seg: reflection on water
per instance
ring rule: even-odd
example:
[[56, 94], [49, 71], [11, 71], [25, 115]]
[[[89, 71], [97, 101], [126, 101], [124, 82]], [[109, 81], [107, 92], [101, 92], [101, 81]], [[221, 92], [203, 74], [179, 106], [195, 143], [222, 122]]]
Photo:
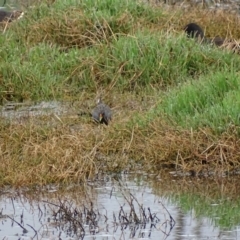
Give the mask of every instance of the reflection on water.
[[[240, 239], [240, 234], [237, 228], [227, 231], [223, 231], [216, 227], [210, 219], [202, 216], [196, 219], [194, 209], [185, 213], [177, 204], [173, 204], [162, 190], [162, 196], [153, 194], [153, 189], [146, 186], [145, 181], [137, 179], [130, 181], [126, 175], [119, 181], [109, 178], [88, 185], [84, 192], [79, 188], [74, 188], [74, 191], [67, 191], [63, 193], [55, 187], [50, 187], [40, 194], [32, 196], [19, 191], [11, 192], [7, 191], [3, 191], [1, 195], [1, 212], [0, 239], [67, 239], [81, 239], [77, 233], [83, 232], [79, 224], [79, 229], [74, 229], [70, 222], [83, 218], [82, 225], [84, 229], [84, 239], [97, 239], [101, 240], [124, 239], [166, 239], [170, 240], [177, 239], [181, 240], [190, 239]], [[149, 211], [154, 220], [145, 222], [147, 224], [130, 223], [126, 222], [130, 219], [130, 213], [134, 209], [139, 219], [142, 219], [144, 214], [149, 217]], [[96, 222], [92, 225], [91, 216], [94, 214]], [[126, 216], [125, 225], [121, 220], [121, 216]], [[72, 215], [67, 217], [68, 209], [71, 209]], [[59, 205], [66, 206], [60, 209]]]

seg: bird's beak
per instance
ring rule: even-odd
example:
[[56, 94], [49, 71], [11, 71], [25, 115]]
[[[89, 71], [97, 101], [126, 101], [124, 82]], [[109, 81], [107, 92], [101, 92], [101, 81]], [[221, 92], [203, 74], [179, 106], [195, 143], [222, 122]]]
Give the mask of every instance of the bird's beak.
[[101, 113], [99, 116], [99, 122], [101, 122], [103, 118], [103, 115]]

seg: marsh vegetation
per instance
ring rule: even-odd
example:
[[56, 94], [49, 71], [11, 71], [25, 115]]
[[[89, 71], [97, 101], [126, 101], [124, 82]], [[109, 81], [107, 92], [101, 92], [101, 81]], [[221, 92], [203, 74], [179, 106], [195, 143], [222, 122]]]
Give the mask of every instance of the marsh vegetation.
[[[222, 49], [209, 45], [200, 44], [184, 35], [183, 28], [187, 23], [194, 21], [201, 25], [204, 29], [206, 37], [222, 36], [236, 39], [240, 39], [239, 18], [238, 14], [208, 9], [203, 7], [193, 8], [177, 6], [147, 4], [137, 1], [118, 0], [94, 1], [44, 0], [27, 9], [23, 19], [10, 23], [2, 22], [0, 40], [1, 49], [0, 80], [0, 100], [2, 107], [2, 116], [0, 120], [0, 185], [27, 186], [43, 185], [51, 183], [84, 183], [100, 172], [144, 171], [156, 174], [168, 168], [193, 175], [221, 175], [238, 173], [240, 161], [239, 144], [240, 82], [240, 56], [227, 49]], [[36, 115], [28, 114], [11, 119], [4, 116], [6, 104], [17, 102], [22, 104], [53, 100], [68, 104], [68, 109], [60, 114]], [[95, 98], [98, 93], [113, 111], [113, 119], [108, 126], [100, 126], [92, 121], [90, 114], [95, 105]]]

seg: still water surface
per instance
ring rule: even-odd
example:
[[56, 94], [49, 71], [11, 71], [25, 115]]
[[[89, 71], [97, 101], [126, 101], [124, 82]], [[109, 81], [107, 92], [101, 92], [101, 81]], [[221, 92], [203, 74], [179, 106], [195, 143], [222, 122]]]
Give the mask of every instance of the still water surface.
[[[148, 239], [157, 240], [161, 239], [178, 240], [229, 239], [240, 239], [240, 226], [233, 227], [224, 231], [214, 225], [214, 221], [210, 218], [204, 217], [204, 209], [201, 217], [196, 217], [194, 209], [190, 211], [183, 211], [176, 201], [172, 201], [170, 195], [166, 193], [164, 189], [158, 189], [162, 194], [156, 194], [156, 189], [151, 188], [143, 178], [133, 178], [128, 175], [123, 175], [117, 180], [114, 178], [108, 177], [101, 181], [89, 183], [84, 193], [80, 187], [75, 186], [64, 193], [54, 186], [50, 186], [40, 193], [31, 195], [22, 190], [12, 191], [11, 189], [2, 191], [0, 203], [2, 213], [0, 216], [1, 223], [0, 228], [0, 239], [7, 239], [11, 240], [24, 239], [96, 239], [103, 240], [126, 239]], [[77, 211], [82, 211], [83, 215], [86, 209], [91, 209], [90, 203], [91, 201], [94, 211], [98, 217], [94, 227], [87, 221], [83, 221], [83, 226], [86, 232], [82, 238], [70, 228], [70, 223], [65, 219], [61, 219], [62, 213], [54, 218], [54, 214], [59, 213], [59, 204], [64, 203]], [[119, 219], [121, 206], [126, 216], [131, 210], [129, 203], [131, 198], [137, 214], [141, 218], [139, 206], [146, 210], [146, 215], [148, 215], [148, 208], [150, 209], [152, 216], [156, 216], [152, 223], [148, 221], [145, 225], [137, 224], [129, 224], [121, 225]], [[212, 204], [213, 209], [216, 204]]]

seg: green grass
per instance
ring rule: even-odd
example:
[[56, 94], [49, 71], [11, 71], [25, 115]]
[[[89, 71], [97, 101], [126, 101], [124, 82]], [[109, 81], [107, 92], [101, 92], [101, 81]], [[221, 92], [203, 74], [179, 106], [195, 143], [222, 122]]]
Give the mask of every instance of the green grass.
[[[148, 171], [158, 171], [167, 166], [176, 166], [184, 171], [191, 171], [196, 174], [207, 169], [235, 171], [239, 165], [238, 139], [239, 135], [240, 90], [239, 85], [240, 60], [239, 55], [205, 44], [200, 44], [191, 39], [187, 39], [181, 30], [187, 14], [152, 7], [131, 1], [63, 1], [57, 0], [52, 4], [45, 1], [30, 9], [22, 20], [11, 23], [0, 37], [0, 102], [4, 105], [5, 101], [43, 101], [60, 100], [68, 103], [59, 114], [36, 116], [30, 113], [26, 116], [16, 111], [16, 120], [1, 116], [1, 142], [2, 156], [0, 178], [0, 185], [31, 185], [63, 182], [65, 183], [85, 181], [89, 176], [94, 176], [96, 169], [112, 172], [119, 172], [125, 169], [132, 159], [131, 168], [135, 170], [135, 163]], [[101, 93], [104, 101], [113, 109], [113, 120], [109, 126], [99, 126], [91, 121], [90, 113], [95, 105], [94, 97]], [[5, 108], [1, 107], [4, 114]]]
[[218, 131], [222, 132], [232, 125], [238, 125], [239, 121], [239, 114], [240, 110], [239, 99], [240, 81], [239, 74], [234, 72], [224, 71], [226, 72], [217, 72], [213, 74], [202, 77], [195, 81], [187, 82], [179, 88], [170, 91], [164, 96], [162, 101], [151, 114], [153, 117], [158, 114], [163, 114], [169, 118], [174, 122], [186, 128], [206, 127], [206, 126]]
[[93, 95], [97, 89], [109, 88], [113, 91], [124, 92], [129, 91], [135, 94], [149, 93], [159, 91], [159, 99], [156, 99], [157, 106], [144, 116], [138, 116], [138, 121], [142, 124], [151, 121], [158, 117], [164, 117], [186, 128], [196, 128], [206, 126], [222, 131], [232, 124], [237, 125], [239, 112], [238, 104], [240, 59], [238, 55], [207, 45], [200, 45], [179, 33], [159, 27], [161, 21], [165, 27], [169, 25], [169, 16], [175, 21], [174, 17], [181, 18], [180, 11], [175, 15], [160, 8], [153, 8], [149, 5], [128, 1], [105, 0], [107, 1], [56, 1], [50, 6], [47, 0], [28, 10], [27, 16], [20, 21], [14, 23], [0, 37], [2, 63], [0, 65], [0, 90], [1, 94], [0, 101], [7, 100], [22, 101], [26, 100], [63, 99], [70, 96], [75, 99], [80, 92], [86, 90]]

